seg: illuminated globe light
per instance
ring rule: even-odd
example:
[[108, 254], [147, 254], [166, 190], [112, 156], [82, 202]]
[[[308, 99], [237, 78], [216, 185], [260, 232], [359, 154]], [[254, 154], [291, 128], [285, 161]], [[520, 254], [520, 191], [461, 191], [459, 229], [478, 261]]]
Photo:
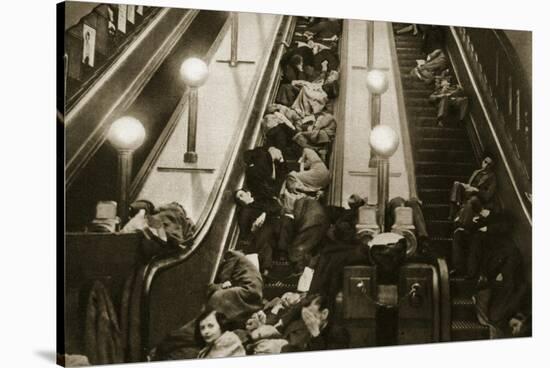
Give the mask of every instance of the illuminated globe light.
[[384, 158], [388, 158], [392, 156], [398, 148], [399, 142], [399, 137], [395, 130], [390, 127], [386, 125], [379, 125], [371, 130], [369, 141], [371, 147], [376, 154]]
[[387, 91], [388, 87], [388, 80], [386, 75], [383, 71], [374, 69], [367, 73], [367, 88], [372, 94], [376, 94], [380, 95]]
[[141, 146], [145, 139], [146, 132], [141, 122], [135, 118], [128, 116], [120, 118], [113, 123], [110, 128], [108, 134], [108, 139], [114, 147], [120, 150], [135, 150]]
[[180, 68], [180, 74], [186, 85], [193, 87], [198, 87], [202, 86], [205, 82], [208, 76], [208, 67], [206, 63], [201, 59], [192, 57], [185, 60], [182, 64]]

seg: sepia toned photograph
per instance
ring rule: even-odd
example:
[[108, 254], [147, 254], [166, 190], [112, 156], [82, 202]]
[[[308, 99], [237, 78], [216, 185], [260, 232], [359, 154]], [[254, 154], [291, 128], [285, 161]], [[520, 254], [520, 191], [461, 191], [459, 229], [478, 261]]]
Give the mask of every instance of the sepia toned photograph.
[[57, 245], [63, 261], [58, 265], [58, 329], [57, 364], [77, 366], [267, 355], [359, 348], [393, 347], [395, 354], [405, 345], [488, 341], [532, 338], [532, 146], [532, 31], [433, 24], [184, 8], [66, 1], [57, 5], [58, 59], [58, 126], [65, 142], [59, 158], [63, 177], [63, 234]]

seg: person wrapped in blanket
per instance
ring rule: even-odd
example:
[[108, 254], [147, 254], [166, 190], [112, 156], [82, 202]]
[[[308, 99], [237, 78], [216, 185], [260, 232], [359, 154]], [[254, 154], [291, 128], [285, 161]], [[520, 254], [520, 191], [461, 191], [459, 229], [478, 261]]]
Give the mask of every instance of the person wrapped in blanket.
[[[310, 40], [307, 42], [299, 42], [292, 48], [286, 52], [281, 61], [281, 65], [283, 72], [282, 82], [279, 88], [276, 100], [277, 103], [287, 106], [293, 105], [298, 97], [303, 86], [307, 84], [308, 90], [305, 95], [310, 99], [319, 100], [317, 104], [323, 107], [326, 103], [323, 99], [337, 97], [339, 91], [337, 77], [338, 73], [339, 61], [337, 54], [335, 52], [336, 43], [332, 42], [327, 46]], [[307, 115], [307, 111], [302, 111], [302, 115]], [[306, 83], [314, 83], [310, 86]]]
[[196, 228], [193, 220], [188, 217], [187, 213], [182, 205], [176, 202], [172, 202], [161, 206], [156, 209], [150, 201], [144, 200], [138, 200], [131, 204], [130, 209], [131, 218], [122, 229], [121, 233], [143, 232], [147, 239], [152, 240], [147, 245], [147, 253], [162, 250], [167, 250], [167, 251], [184, 248], [186, 241], [192, 238]]
[[441, 74], [445, 70], [448, 68], [448, 61], [447, 57], [442, 49], [438, 48], [428, 54], [425, 60], [417, 60], [417, 66], [411, 70], [410, 74], [420, 80], [425, 82], [426, 84], [430, 84], [434, 81], [436, 76]]

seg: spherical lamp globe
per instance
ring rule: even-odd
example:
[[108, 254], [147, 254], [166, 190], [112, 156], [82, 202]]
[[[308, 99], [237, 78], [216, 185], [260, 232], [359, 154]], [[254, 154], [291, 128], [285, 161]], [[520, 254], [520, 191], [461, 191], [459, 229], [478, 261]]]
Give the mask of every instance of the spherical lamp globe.
[[374, 152], [379, 156], [384, 158], [388, 158], [392, 156], [398, 148], [399, 142], [399, 137], [395, 130], [390, 127], [386, 125], [379, 125], [372, 129], [369, 140], [370, 145]]
[[185, 60], [182, 64], [180, 68], [180, 73], [183, 80], [186, 85], [193, 87], [199, 87], [203, 85], [206, 81], [209, 73], [207, 64], [202, 60], [196, 57], [192, 57]]
[[376, 94], [380, 95], [386, 92], [388, 88], [388, 80], [385, 72], [380, 70], [374, 69], [367, 73], [367, 88], [372, 94]]
[[145, 139], [145, 130], [141, 122], [136, 118], [128, 116], [124, 116], [116, 120], [110, 127], [107, 137], [108, 139], [114, 147], [120, 150], [135, 150], [141, 146]]

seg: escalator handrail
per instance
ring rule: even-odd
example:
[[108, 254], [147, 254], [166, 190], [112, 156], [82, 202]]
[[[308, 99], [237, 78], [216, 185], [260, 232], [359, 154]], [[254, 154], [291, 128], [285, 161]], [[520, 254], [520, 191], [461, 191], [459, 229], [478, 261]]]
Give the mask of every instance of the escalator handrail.
[[[138, 172], [135, 176], [131, 184], [129, 197], [132, 201], [136, 200], [144, 185], [146, 180], [153, 169], [160, 155], [177, 126], [184, 112], [187, 107], [190, 89], [186, 88], [168, 122]], [[230, 18], [228, 17], [219, 34], [212, 44], [204, 59], [206, 64], [210, 64], [217, 48], [219, 47], [225, 35], [228, 31], [230, 26]], [[192, 237], [183, 243], [188, 244], [192, 243]], [[206, 207], [213, 201], [208, 199]], [[201, 223], [200, 218], [197, 223]]]
[[389, 38], [393, 72], [394, 76], [394, 85], [396, 90], [397, 102], [404, 156], [408, 182], [409, 184], [409, 198], [418, 198], [416, 180], [415, 166], [408, 118], [404, 96], [402, 81], [398, 60], [396, 43], [392, 23], [388, 22], [387, 24], [388, 30], [387, 30]]
[[440, 340], [438, 341], [445, 342], [451, 341], [451, 303], [450, 286], [448, 265], [444, 258], [438, 257], [436, 261], [437, 265], [439, 280], [440, 313]]
[[504, 166], [519, 202], [523, 211], [523, 214], [527, 220], [530, 226], [532, 226], [532, 218], [526, 203], [524, 197], [519, 188], [519, 185], [511, 168], [511, 164], [505, 154], [499, 138], [493, 125], [494, 123], [486, 103], [482, 97], [481, 89], [478, 83], [468, 59], [467, 55], [459, 35], [456, 27], [450, 26], [449, 28], [457, 46], [462, 60], [475, 93], [478, 97], [478, 100], [486, 121], [494, 141], [497, 147], [500, 160], [504, 165]]
[[346, 114], [346, 109], [345, 104], [348, 85], [347, 81], [348, 53], [348, 32], [349, 23], [344, 18], [342, 26], [342, 33], [340, 39], [339, 50], [340, 62], [339, 69], [340, 73], [339, 78], [339, 91], [338, 102], [335, 106], [334, 112], [337, 123], [335, 140], [333, 140], [330, 158], [331, 181], [328, 193], [327, 203], [334, 206], [343, 206], [343, 200], [342, 195], [343, 191], [344, 163], [345, 118]]
[[[96, 82], [116, 61], [131, 43], [135, 41], [146, 28], [149, 27], [152, 21], [160, 16], [161, 12], [160, 8], [153, 7], [151, 12], [145, 16], [142, 22], [138, 24], [130, 36], [123, 40], [107, 58], [103, 64], [99, 66], [89, 78], [85, 80], [78, 90], [69, 97], [65, 95], [67, 99], [66, 106], [67, 111], [70, 111], [80, 100]], [[97, 9], [106, 4], [100, 4], [94, 8], [91, 13], [98, 13]], [[65, 31], [69, 33], [72, 27]], [[77, 24], [81, 24], [82, 20], [80, 20]]]
[[[162, 271], [176, 266], [191, 259], [201, 244], [206, 235], [209, 231], [216, 213], [222, 204], [224, 190], [227, 185], [229, 174], [235, 168], [238, 163], [240, 148], [244, 139], [244, 133], [246, 126], [251, 123], [246, 119], [248, 123], [243, 125], [239, 135], [236, 140], [233, 150], [229, 156], [229, 161], [219, 179], [221, 179], [217, 189], [215, 199], [212, 205], [209, 209], [204, 221], [193, 236], [191, 248], [188, 250], [182, 250], [167, 256], [158, 256], [153, 258], [146, 267], [144, 272], [143, 295], [143, 299], [146, 303], [150, 295], [153, 279]], [[285, 27], [288, 33], [290, 24], [288, 16], [282, 16], [279, 27]], [[255, 122], [257, 127], [254, 131], [254, 134], [259, 135], [259, 124]], [[247, 117], [251, 114], [254, 106], [249, 106]], [[278, 52], [276, 62], [280, 61], [281, 52]], [[260, 75], [260, 80], [264, 78], [265, 68]], [[255, 89], [255, 94], [261, 83], [258, 83]], [[277, 73], [273, 73], [273, 80], [277, 75]], [[228, 223], [233, 222], [229, 219]]]
[[[220, 248], [209, 282], [214, 283], [223, 255], [228, 249], [233, 249], [238, 241], [239, 229], [236, 223], [235, 213], [236, 211], [236, 205], [234, 205], [230, 222], [231, 222], [230, 228], [233, 230], [229, 236], [230, 240], [226, 246]], [[274, 67], [272, 71], [266, 90], [271, 92], [265, 94], [260, 104], [259, 111], [265, 111], [269, 103], [273, 103], [276, 97], [276, 93], [282, 78], [282, 71], [280, 67]], [[252, 149], [260, 145], [265, 137], [261, 132], [261, 127], [260, 120], [255, 122], [255, 128], [252, 134], [253, 139], [247, 149]], [[289, 44], [295, 29], [296, 17], [289, 17], [284, 30], [284, 43]], [[278, 66], [285, 52], [285, 45], [280, 42], [274, 62]], [[239, 183], [238, 188], [243, 187], [245, 179], [244, 171], [238, 181]]]
[[[180, 38], [199, 11], [195, 10], [189, 10], [180, 19], [179, 23], [171, 30], [162, 44], [158, 46], [157, 51], [152, 57], [148, 59], [144, 68], [135, 73], [135, 78], [126, 86], [122, 94], [112, 101], [102, 114], [94, 119], [94, 129], [78, 143], [78, 148], [72, 152], [66, 158], [65, 167], [67, 188], [72, 184], [80, 171], [100, 147], [106, 139], [107, 133], [107, 123], [128, 107], [138, 96], [161, 63], [176, 44], [176, 40]], [[65, 115], [66, 129], [70, 129], [76, 123], [89, 120], [88, 110], [98, 104], [96, 95], [105, 92], [109, 82], [116, 78], [120, 78], [121, 70], [125, 72], [128, 68], [128, 60], [141, 47], [145, 47], [148, 38], [156, 28], [162, 25], [163, 20], [171, 16], [171, 8], [162, 8], [147, 25], [147, 30], [142, 31], [131, 44], [110, 66], [108, 71], [100, 76], [86, 92]]]

